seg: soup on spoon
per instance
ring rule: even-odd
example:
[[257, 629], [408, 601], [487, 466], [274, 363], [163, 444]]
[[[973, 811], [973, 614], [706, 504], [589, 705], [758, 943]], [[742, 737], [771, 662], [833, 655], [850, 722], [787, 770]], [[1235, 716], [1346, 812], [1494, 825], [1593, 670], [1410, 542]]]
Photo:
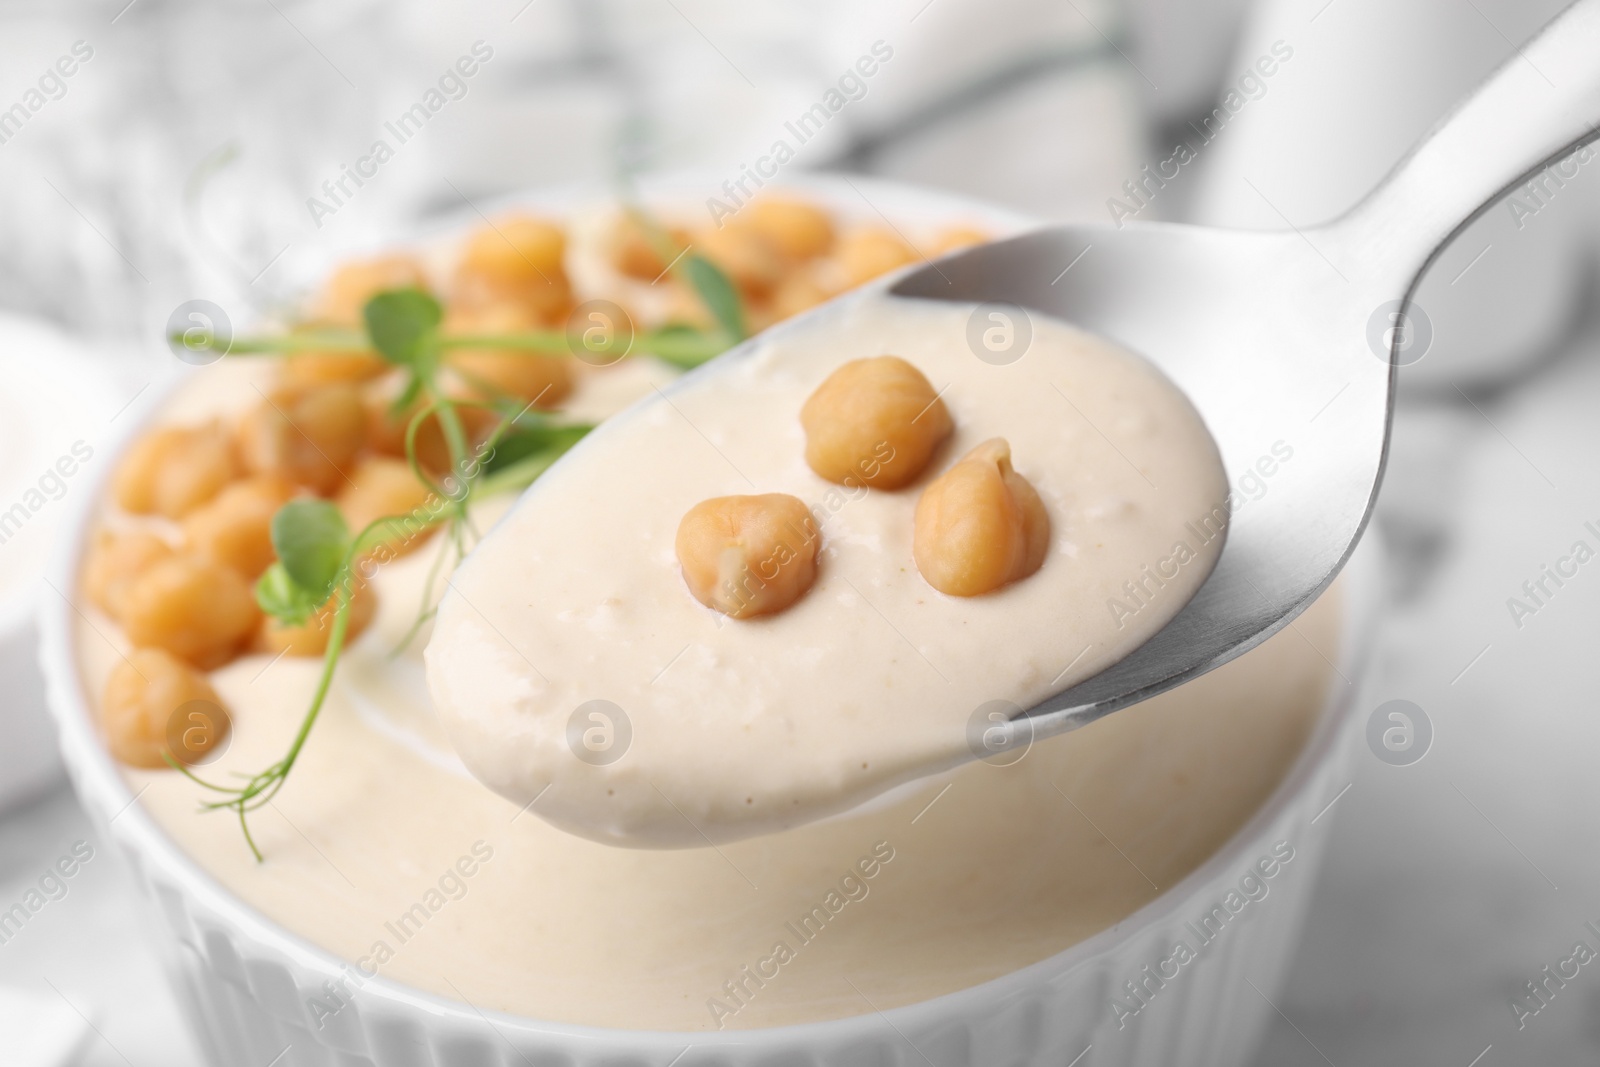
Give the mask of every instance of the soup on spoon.
[[983, 344], [981, 308], [864, 292], [775, 332], [607, 422], [532, 487], [453, 576], [426, 653], [429, 688], [452, 743], [471, 772], [492, 790], [567, 831], [614, 845], [687, 848], [772, 832], [848, 810], [897, 785], [979, 757], [1013, 762], [1025, 752], [1007, 720], [1023, 708], [1118, 661], [1165, 625], [1204, 582], [1220, 554], [1227, 521], [1227, 486], [1217, 449], [1197, 412], [1172, 383], [1144, 359], [1064, 323], [1035, 317], [1029, 341], [998, 355]]

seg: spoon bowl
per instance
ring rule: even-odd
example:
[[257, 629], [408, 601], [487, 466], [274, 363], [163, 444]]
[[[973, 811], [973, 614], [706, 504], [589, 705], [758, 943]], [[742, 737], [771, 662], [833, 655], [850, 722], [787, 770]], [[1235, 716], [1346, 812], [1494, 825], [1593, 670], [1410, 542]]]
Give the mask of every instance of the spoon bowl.
[[1578, 0], [1458, 107], [1356, 209], [1332, 223], [1277, 232], [1223, 231], [1159, 224], [1051, 228], [971, 250], [908, 273], [888, 289], [903, 297], [985, 303], [978, 313], [1014, 329], [1033, 311], [1069, 321], [1146, 356], [1184, 390], [1208, 424], [1230, 476], [1226, 541], [1216, 568], [1190, 602], [1156, 635], [1116, 664], [1053, 695], [1015, 718], [1017, 742], [1068, 731], [1171, 688], [1233, 659], [1289, 624], [1337, 575], [1368, 522], [1385, 463], [1396, 375], [1422, 341], [1411, 332], [1410, 301], [1422, 276], [1452, 239], [1514, 188], [1600, 136], [1600, 0]]

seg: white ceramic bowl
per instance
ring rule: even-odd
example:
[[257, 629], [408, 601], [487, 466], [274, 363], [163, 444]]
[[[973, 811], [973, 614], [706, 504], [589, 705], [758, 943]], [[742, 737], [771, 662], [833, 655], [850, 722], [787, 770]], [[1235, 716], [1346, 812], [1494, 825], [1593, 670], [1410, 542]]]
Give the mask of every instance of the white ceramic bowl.
[[[138, 803], [98, 738], [93, 709], [76, 667], [74, 612], [58, 598], [41, 611], [44, 669], [67, 768], [86, 810], [130, 863], [153, 908], [167, 971], [211, 1059], [217, 1064], [286, 1067], [624, 1067], [793, 1067], [907, 1065], [1014, 1067], [1074, 1064], [1091, 1044], [1093, 1065], [1181, 1063], [1234, 1067], [1247, 1061], [1272, 1011], [1268, 1003], [1289, 964], [1332, 819], [1311, 823], [1342, 788], [1356, 686], [1345, 687], [1329, 705], [1293, 768], [1271, 798], [1226, 845], [1184, 880], [1120, 923], [1057, 955], [993, 981], [917, 1004], [852, 1018], [779, 1028], [702, 1033], [611, 1030], [546, 1022], [484, 1011], [377, 977], [364, 985], [347, 1008], [318, 1030], [308, 1003], [345, 972], [341, 960], [281, 927], [230, 894], [174, 844]], [[1265, 899], [1248, 907], [1159, 990], [1146, 975], [1181, 939], [1196, 943], [1184, 924], [1200, 922], [1281, 841], [1296, 851]], [[1359, 680], [1380, 585], [1375, 551], [1367, 546], [1347, 568], [1342, 674]], [[857, 181], [856, 186], [890, 215], [1002, 222], [1005, 214], [949, 196]], [[50, 576], [60, 589], [76, 590], [94, 507], [112, 464], [105, 463], [80, 498]], [[1111, 1002], [1136, 980], [1154, 989], [1148, 1009], [1120, 1021]], [[803, 183], [809, 193], [861, 206], [855, 188], [814, 178]], [[131, 417], [112, 455], [142, 422]]]

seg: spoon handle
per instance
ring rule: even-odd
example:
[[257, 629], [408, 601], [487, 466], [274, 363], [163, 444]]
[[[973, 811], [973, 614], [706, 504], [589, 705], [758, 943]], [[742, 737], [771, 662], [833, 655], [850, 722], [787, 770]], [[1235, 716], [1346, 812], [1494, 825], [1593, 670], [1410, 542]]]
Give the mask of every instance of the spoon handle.
[[1383, 279], [1412, 286], [1449, 242], [1508, 193], [1588, 143], [1600, 139], [1600, 0], [1577, 0], [1513, 56], [1423, 139], [1372, 194], [1329, 227], [1350, 241], [1349, 249], [1364, 262], [1403, 271], [1404, 277]]

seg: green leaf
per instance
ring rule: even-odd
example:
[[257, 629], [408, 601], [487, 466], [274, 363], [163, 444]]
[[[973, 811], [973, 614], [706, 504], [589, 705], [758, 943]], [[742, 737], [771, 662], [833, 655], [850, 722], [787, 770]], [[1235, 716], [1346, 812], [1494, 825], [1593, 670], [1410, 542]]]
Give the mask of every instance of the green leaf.
[[641, 337], [639, 344], [641, 349], [668, 363], [683, 369], [692, 369], [719, 355], [732, 346], [729, 336], [721, 331], [705, 331], [684, 323], [670, 323]]
[[505, 433], [495, 445], [493, 454], [483, 466], [486, 473], [501, 471], [537, 456], [553, 462], [583, 438], [594, 426], [586, 424], [570, 424], [560, 425], [542, 421], [535, 422], [524, 419]]
[[349, 548], [350, 534], [341, 513], [332, 503], [322, 500], [296, 500], [283, 505], [274, 516], [271, 525], [271, 539], [287, 577], [319, 606], [331, 595], [336, 577]]
[[724, 272], [709, 260], [692, 252], [683, 257], [678, 269], [691, 285], [699, 298], [726, 333], [736, 342], [744, 339], [746, 335], [742, 301], [737, 290]]
[[423, 374], [430, 373], [437, 358], [437, 331], [443, 317], [442, 308], [434, 297], [421, 289], [396, 289], [381, 292], [370, 298], [363, 308], [363, 315], [372, 344], [387, 361]]
[[473, 496], [479, 498], [491, 496], [501, 492], [518, 491], [527, 487], [592, 429], [591, 425], [535, 425], [512, 430], [497, 443], [494, 452], [484, 464], [484, 473], [473, 485]]
[[291, 626], [303, 625], [320, 607], [322, 603], [302, 588], [291, 578], [281, 562], [274, 562], [263, 574], [255, 586], [255, 597], [258, 604], [265, 613]]
[[673, 274], [687, 282], [724, 332], [736, 343], [746, 338], [746, 331], [743, 304], [738, 291], [723, 271], [708, 259], [692, 251], [680, 252], [667, 230], [639, 205], [629, 205], [628, 214], [643, 231], [647, 239], [664, 262], [668, 263]]

